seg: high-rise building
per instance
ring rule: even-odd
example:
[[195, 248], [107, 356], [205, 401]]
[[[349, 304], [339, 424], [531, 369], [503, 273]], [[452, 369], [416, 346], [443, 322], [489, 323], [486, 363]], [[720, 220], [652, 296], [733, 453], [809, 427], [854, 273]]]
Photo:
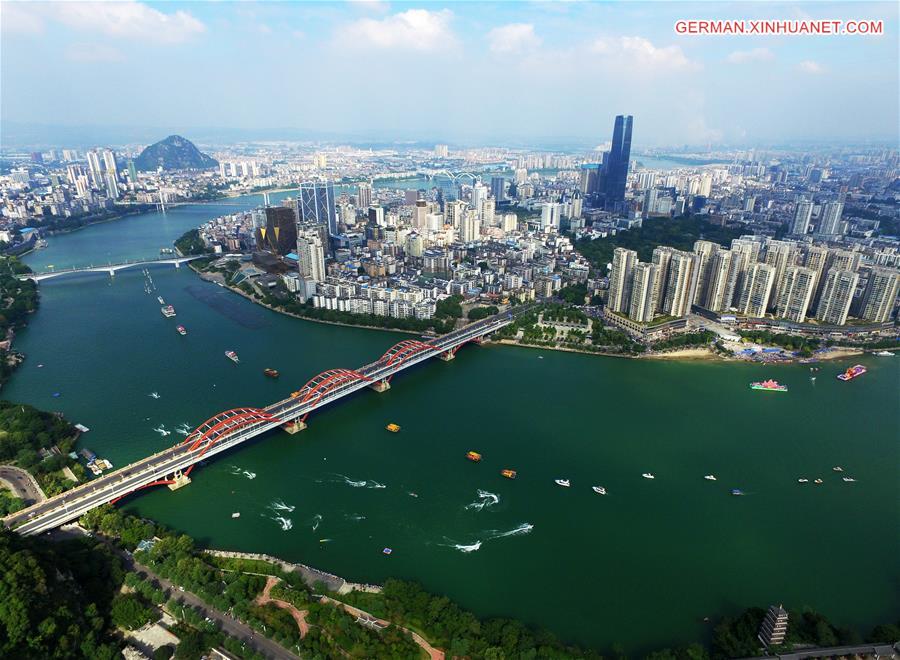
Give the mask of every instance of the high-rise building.
[[826, 249], [827, 254], [825, 258], [825, 262], [817, 281], [816, 291], [814, 295], [814, 309], [817, 315], [820, 303], [822, 299], [825, 286], [826, 274], [833, 269], [857, 272], [861, 262], [861, 253], [854, 250], [832, 249]]
[[870, 273], [862, 300], [859, 314], [860, 318], [876, 323], [883, 323], [889, 321], [900, 290], [900, 272], [889, 268], [873, 267]]
[[501, 176], [493, 176], [491, 179], [491, 196], [498, 202], [505, 200], [505, 178]]
[[694, 253], [700, 256], [700, 260], [698, 265], [697, 282], [697, 298], [694, 302], [698, 304], [705, 304], [708, 292], [709, 279], [714, 256], [719, 251], [719, 245], [710, 241], [701, 240], [694, 242]]
[[831, 325], [844, 325], [846, 321], [857, 285], [859, 281], [859, 274], [853, 271], [836, 268], [831, 268], [826, 274], [822, 293], [815, 316], [820, 322]]
[[104, 179], [107, 196], [111, 199], [118, 199], [119, 197], [118, 185], [114, 172], [108, 171], [104, 174]]
[[665, 314], [675, 317], [681, 317], [689, 314], [696, 288], [696, 277], [695, 270], [700, 256], [676, 250], [672, 255], [669, 262], [663, 308]]
[[445, 222], [450, 225], [455, 229], [459, 230], [462, 219], [466, 213], [467, 207], [466, 203], [460, 200], [447, 202], [444, 208]]
[[754, 263], [747, 272], [745, 281], [742, 287], [738, 308], [739, 312], [750, 317], [761, 317], [765, 315], [775, 278], [775, 267], [764, 263]]
[[814, 294], [817, 274], [813, 269], [800, 266], [789, 266], [786, 270], [781, 282], [776, 305], [776, 315], [796, 323], [804, 323]]
[[656, 312], [662, 313], [665, 301], [665, 291], [668, 278], [669, 266], [672, 256], [676, 250], [668, 246], [659, 246], [653, 250], [651, 261], [658, 266], [659, 272], [657, 283], [658, 289], [656, 293], [657, 305]]
[[258, 229], [256, 238], [259, 249], [268, 250], [279, 255], [285, 255], [292, 251], [297, 243], [298, 232], [293, 209], [286, 207], [275, 207], [269, 206], [264, 209], [265, 217], [265, 226]]
[[362, 183], [358, 184], [357, 199], [357, 208], [369, 208], [372, 204], [372, 185], [363, 181]]
[[778, 301], [777, 294], [781, 289], [781, 283], [787, 268], [790, 266], [795, 265], [799, 256], [799, 249], [795, 243], [787, 241], [769, 240], [766, 244], [765, 262], [775, 268], [775, 278], [773, 284], [773, 290], [777, 295], [771, 296], [769, 302], [770, 308], [774, 309]]
[[129, 180], [132, 186], [136, 185], [138, 181], [138, 177], [135, 165], [133, 159], [128, 159], [128, 174]]
[[634, 267], [637, 262], [637, 252], [620, 247], [614, 249], [613, 259], [609, 279], [609, 292], [607, 306], [612, 312], [627, 313], [630, 303]]
[[733, 253], [729, 250], [720, 249], [714, 255], [709, 266], [705, 294], [701, 304], [707, 309], [714, 312], [724, 312], [731, 306], [729, 283]]
[[385, 226], [384, 208], [380, 206], [370, 206], [368, 210], [368, 218], [369, 224], [379, 226]]
[[495, 220], [496, 200], [492, 198], [487, 198], [482, 201], [481, 210], [481, 218], [482, 226], [487, 227], [495, 225]]
[[464, 243], [469, 243], [477, 240], [479, 236], [480, 222], [477, 214], [473, 209], [468, 209], [461, 220], [459, 234], [460, 240]]
[[808, 233], [809, 228], [812, 215], [813, 205], [812, 201], [803, 198], [798, 201], [796, 210], [791, 229], [791, 234], [798, 235], [804, 235]]
[[475, 211], [479, 219], [481, 218], [482, 207], [483, 201], [487, 198], [488, 192], [487, 187], [480, 183], [476, 183], [471, 190], [471, 206]]
[[335, 200], [333, 183], [329, 181], [314, 181], [301, 183], [298, 199], [300, 221], [305, 224], [321, 224], [327, 226], [329, 236], [335, 236], [339, 235], [338, 226], [338, 218]]
[[624, 198], [629, 168], [633, 121], [633, 116], [618, 115], [615, 120], [612, 143], [607, 159], [605, 157], [601, 186], [601, 194], [604, 208], [616, 211], [624, 210]]
[[729, 277], [728, 290], [725, 296], [733, 305], [741, 299], [744, 286], [751, 268], [758, 260], [761, 246], [760, 242], [744, 238], [732, 239], [731, 250], [733, 255], [731, 261], [731, 271]]
[[638, 323], [648, 323], [653, 320], [657, 306], [655, 297], [658, 290], [659, 267], [655, 264], [638, 262], [634, 267], [633, 273], [629, 312], [628, 316]]
[[111, 150], [107, 149], [103, 151], [103, 164], [106, 172], [111, 173], [115, 179], [118, 179], [118, 172], [115, 153]]
[[560, 204], [556, 202], [549, 202], [542, 205], [541, 212], [541, 229], [545, 231], [549, 230], [551, 227], [558, 230], [560, 225]]
[[411, 226], [417, 230], [423, 230], [426, 226], [426, 217], [430, 211], [429, 203], [423, 199], [418, 199], [414, 205], [411, 220]]
[[298, 269], [301, 278], [310, 279], [316, 282], [324, 281], [325, 277], [324, 249], [319, 235], [314, 231], [301, 233], [297, 240]]
[[822, 210], [818, 226], [818, 233], [824, 236], [835, 236], [841, 234], [841, 219], [844, 203], [841, 201], [833, 201], [825, 204]]
[[87, 152], [88, 165], [91, 183], [94, 188], [100, 189], [104, 189], [104, 181], [100, 157], [96, 151], [92, 150]]
[[439, 158], [447, 158], [449, 154], [449, 149], [448, 145], [444, 144], [437, 144], [434, 148], [434, 155]]

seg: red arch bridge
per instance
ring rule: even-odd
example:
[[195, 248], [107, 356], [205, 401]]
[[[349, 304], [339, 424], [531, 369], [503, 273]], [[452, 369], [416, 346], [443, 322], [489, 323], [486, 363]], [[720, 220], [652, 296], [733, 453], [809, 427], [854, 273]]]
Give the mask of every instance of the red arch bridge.
[[116, 501], [138, 490], [162, 484], [176, 489], [190, 482], [190, 474], [199, 461], [223, 452], [279, 426], [293, 433], [304, 429], [310, 413], [367, 386], [380, 392], [389, 388], [391, 378], [399, 371], [436, 356], [446, 360], [451, 359], [459, 347], [468, 342], [480, 342], [483, 337], [510, 323], [528, 308], [520, 308], [476, 322], [427, 342], [409, 339], [395, 344], [377, 360], [354, 370], [332, 369], [318, 374], [288, 397], [263, 408], [242, 407], [221, 412], [202, 423], [180, 443], [6, 517], [3, 524], [25, 535], [38, 534], [75, 520], [86, 512], [103, 504]]

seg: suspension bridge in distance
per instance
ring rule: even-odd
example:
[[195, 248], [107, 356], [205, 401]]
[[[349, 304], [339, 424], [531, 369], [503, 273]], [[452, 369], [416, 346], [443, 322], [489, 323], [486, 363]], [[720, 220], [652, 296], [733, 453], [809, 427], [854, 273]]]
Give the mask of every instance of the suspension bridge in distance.
[[509, 324], [519, 315], [529, 310], [528, 306], [499, 314], [471, 324], [426, 342], [409, 338], [394, 345], [375, 361], [356, 369], [331, 369], [317, 375], [288, 397], [263, 408], [246, 407], [230, 409], [213, 416], [200, 425], [178, 444], [10, 515], [3, 519], [5, 525], [24, 535], [40, 534], [75, 520], [85, 513], [104, 504], [113, 502], [144, 488], [166, 484], [172, 491], [191, 483], [190, 474], [200, 461], [224, 452], [273, 429], [281, 428], [292, 434], [304, 430], [311, 413], [365, 388], [383, 392], [389, 389], [391, 380], [398, 372], [434, 357], [450, 361], [462, 345], [471, 342], [480, 343], [484, 337]]

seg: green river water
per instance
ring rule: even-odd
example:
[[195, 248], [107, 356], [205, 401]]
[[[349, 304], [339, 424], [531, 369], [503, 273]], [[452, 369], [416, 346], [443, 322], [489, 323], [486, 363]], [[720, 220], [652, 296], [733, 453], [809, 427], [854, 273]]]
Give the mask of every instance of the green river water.
[[[386, 394], [364, 391], [312, 416], [301, 434], [272, 433], [195, 469], [192, 485], [177, 492], [154, 489], [124, 502], [125, 509], [185, 531], [210, 547], [271, 553], [358, 581], [379, 582], [390, 576], [414, 579], [481, 615], [506, 615], [548, 627], [566, 640], [606, 649], [619, 642], [631, 653], [703, 638], [710, 632], [701, 619], [774, 603], [814, 607], [839, 624], [860, 627], [895, 619], [900, 607], [898, 552], [898, 358], [862, 358], [870, 373], [847, 384], [833, 377], [851, 361], [821, 363], [814, 382], [808, 367], [629, 360], [496, 346], [468, 346], [450, 364], [434, 360], [397, 376]], [[41, 283], [41, 308], [15, 342], [28, 357], [2, 395], [58, 412], [91, 428], [81, 443], [119, 466], [181, 439], [177, 426], [193, 427], [221, 409], [274, 402], [326, 368], [355, 367], [372, 360], [405, 335], [324, 325], [283, 317], [170, 265], [150, 269], [157, 290], [147, 295], [141, 270], [69, 277]], [[35, 269], [150, 256], [205, 219], [258, 203], [259, 196], [138, 216], [51, 238], [49, 247], [24, 258]], [[789, 386], [789, 393], [751, 392], [748, 383], [770, 376]], [[177, 319], [162, 317], [156, 295], [177, 307]], [[831, 468], [838, 465], [859, 481], [845, 484]], [[797, 477], [824, 478], [824, 485], [798, 485]], [[468, 449], [484, 454], [478, 465], [463, 458]], [[519, 472], [515, 482], [498, 476], [506, 466]], [[281, 370], [278, 381], [262, 376], [265, 366]], [[222, 355], [229, 348], [241, 355], [237, 366]], [[390, 421], [403, 426], [398, 435], [384, 431]], [[555, 486], [554, 478], [570, 478], [572, 488]], [[609, 495], [595, 495], [590, 486], [604, 485]], [[189, 329], [185, 338], [174, 331], [179, 322]]]

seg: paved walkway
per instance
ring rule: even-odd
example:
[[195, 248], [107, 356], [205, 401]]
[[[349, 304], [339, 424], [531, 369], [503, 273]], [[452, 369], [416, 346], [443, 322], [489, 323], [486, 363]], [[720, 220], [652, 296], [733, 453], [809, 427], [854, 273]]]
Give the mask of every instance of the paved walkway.
[[33, 504], [46, 500], [46, 496], [32, 475], [25, 470], [17, 467], [6, 465], [0, 465], [0, 482], [8, 486], [15, 496], [24, 500], [27, 506]]
[[278, 577], [269, 576], [263, 591], [257, 598], [255, 602], [261, 606], [271, 603], [282, 609], [288, 610], [296, 622], [300, 632], [301, 639], [304, 638], [309, 631], [309, 625], [306, 621], [307, 610], [298, 610], [293, 604], [270, 596], [271, 589], [280, 581]]

